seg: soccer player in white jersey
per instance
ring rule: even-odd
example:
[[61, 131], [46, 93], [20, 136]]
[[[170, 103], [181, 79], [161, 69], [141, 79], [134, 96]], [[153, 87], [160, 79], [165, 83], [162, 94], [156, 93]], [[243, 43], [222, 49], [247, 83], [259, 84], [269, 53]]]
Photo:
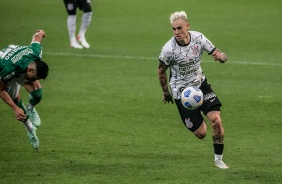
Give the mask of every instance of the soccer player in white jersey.
[[[92, 15], [91, 0], [64, 0], [64, 2], [68, 15], [67, 21], [67, 25], [70, 41], [70, 46], [75, 49], [90, 48], [90, 44], [86, 41], [85, 34], [91, 22]], [[77, 37], [76, 36], [76, 12], [77, 8], [78, 8], [83, 11], [80, 28]]]
[[[221, 120], [220, 111], [221, 103], [209, 84], [208, 84], [207, 79], [203, 72], [200, 64], [202, 55], [204, 51], [211, 55], [215, 61], [219, 61], [221, 63], [225, 63], [227, 60], [227, 56], [212, 44], [202, 33], [194, 31], [190, 31], [190, 25], [188, 21], [186, 13], [183, 11], [175, 12], [170, 15], [170, 21], [174, 36], [165, 44], [159, 56], [158, 76], [163, 93], [163, 103], [175, 102], [177, 106], [179, 113], [183, 123], [194, 135], [200, 139], [206, 138], [206, 124], [203, 118], [202, 113], [207, 117], [211, 124], [212, 128], [212, 136], [214, 148], [215, 166], [222, 169], [226, 169], [229, 168], [222, 160], [224, 145], [224, 131]], [[188, 86], [195, 86], [202, 90], [204, 97], [203, 105], [199, 109], [193, 110], [188, 110], [181, 104], [180, 95], [183, 89]], [[170, 71], [170, 76], [169, 81], [171, 94], [169, 90], [166, 71], [169, 67]]]

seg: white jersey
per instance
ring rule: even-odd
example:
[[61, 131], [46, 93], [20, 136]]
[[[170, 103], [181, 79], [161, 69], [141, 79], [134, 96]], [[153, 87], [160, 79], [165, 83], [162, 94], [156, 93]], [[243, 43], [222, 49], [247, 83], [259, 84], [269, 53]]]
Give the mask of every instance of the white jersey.
[[172, 95], [174, 99], [179, 99], [181, 94], [182, 90], [188, 86], [200, 87], [201, 83], [205, 78], [200, 64], [203, 51], [205, 51], [210, 54], [211, 54], [215, 47], [202, 33], [194, 31], [189, 31], [190, 37], [190, 42], [186, 45], [182, 46], [177, 43], [175, 37], [172, 37], [164, 46], [159, 56], [159, 60], [169, 67], [171, 72], [170, 75], [170, 86], [172, 91]]

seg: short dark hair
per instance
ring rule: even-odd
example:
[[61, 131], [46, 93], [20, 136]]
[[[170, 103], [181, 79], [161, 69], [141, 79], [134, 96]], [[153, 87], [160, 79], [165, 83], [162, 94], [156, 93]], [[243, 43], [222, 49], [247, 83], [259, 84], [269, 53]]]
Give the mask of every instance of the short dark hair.
[[38, 60], [36, 61], [35, 62], [35, 63], [37, 71], [37, 76], [41, 78], [39, 79], [45, 79], [48, 75], [49, 68], [47, 64], [43, 61], [42, 60]]

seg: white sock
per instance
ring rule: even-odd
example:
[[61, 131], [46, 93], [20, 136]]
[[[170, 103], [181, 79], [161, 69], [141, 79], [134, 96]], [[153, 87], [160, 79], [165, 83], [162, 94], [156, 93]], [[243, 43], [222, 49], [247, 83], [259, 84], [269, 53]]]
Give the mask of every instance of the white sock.
[[67, 21], [68, 32], [69, 32], [70, 43], [75, 43], [76, 41], [75, 33], [76, 31], [76, 15], [69, 15]]
[[23, 123], [25, 126], [28, 132], [32, 131], [33, 129], [33, 125], [31, 121], [30, 120], [29, 118], [26, 122], [23, 122]]
[[26, 108], [29, 110], [31, 110], [35, 107], [29, 103], [26, 105]]
[[92, 12], [86, 12], [88, 13], [83, 13], [82, 18], [82, 20], [79, 33], [78, 35], [83, 38], [85, 38], [85, 35], [86, 31], [90, 24], [92, 16]]
[[215, 154], [215, 161], [222, 160], [223, 155], [219, 155]]

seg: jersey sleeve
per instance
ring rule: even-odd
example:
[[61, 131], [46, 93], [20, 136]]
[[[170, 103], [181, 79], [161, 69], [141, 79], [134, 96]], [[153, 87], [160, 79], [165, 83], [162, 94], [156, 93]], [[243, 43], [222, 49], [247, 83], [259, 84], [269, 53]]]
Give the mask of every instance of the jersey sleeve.
[[167, 64], [167, 66], [171, 64], [172, 57], [172, 53], [171, 49], [172, 50], [170, 46], [167, 44], [162, 48], [162, 50], [159, 56], [159, 61], [163, 62], [166, 66]]
[[215, 49], [216, 48], [208, 38], [206, 38], [203, 34], [202, 37], [202, 45], [204, 49], [209, 55], [212, 54], [212, 53]]
[[42, 59], [42, 48], [40, 43], [38, 42], [32, 42], [30, 45], [30, 47], [33, 51], [34, 52], [34, 56], [40, 58], [38, 59]]
[[6, 83], [7, 83], [14, 78], [18, 78], [19, 77], [26, 72], [27, 67], [30, 62], [31, 61], [26, 61], [28, 62], [18, 62], [14, 64], [10, 62], [6, 62], [6, 64], [1, 68], [0, 75], [0, 80]]
[[17, 73], [15, 72], [13, 67], [11, 66], [5, 66], [5, 67], [1, 69], [0, 76], [0, 80], [5, 83], [7, 83], [13, 78], [17, 76]]

